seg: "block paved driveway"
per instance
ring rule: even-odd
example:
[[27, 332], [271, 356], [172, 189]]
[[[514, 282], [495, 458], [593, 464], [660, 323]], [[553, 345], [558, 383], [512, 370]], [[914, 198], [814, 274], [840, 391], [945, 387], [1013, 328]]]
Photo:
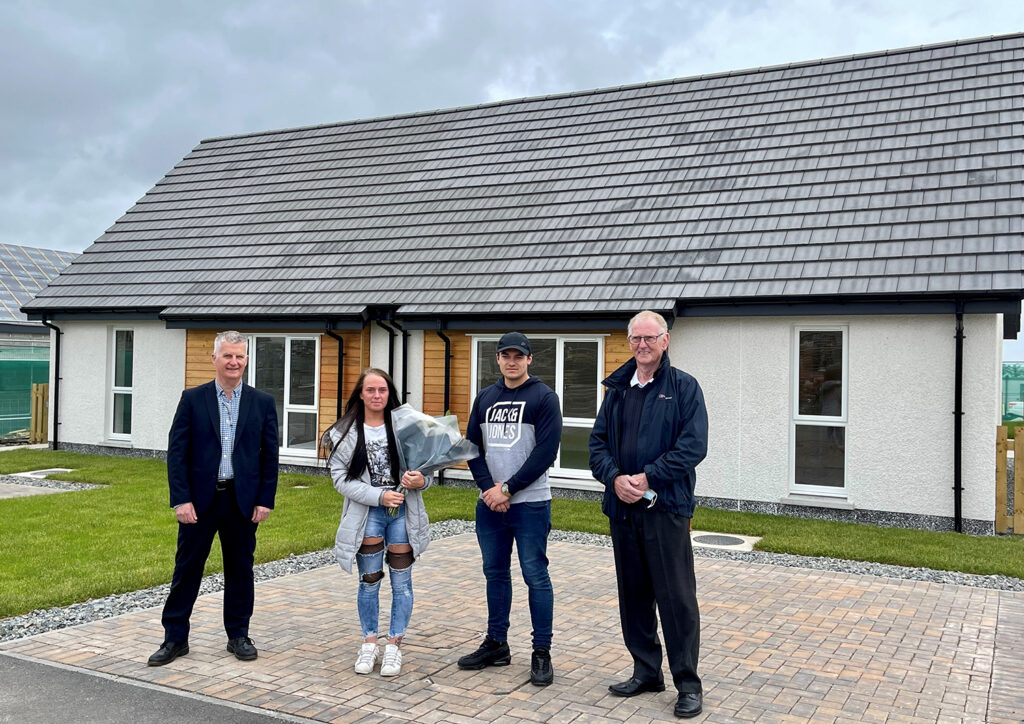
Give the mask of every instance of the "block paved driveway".
[[[632, 666], [620, 639], [611, 549], [559, 542], [550, 545], [551, 571], [556, 593], [554, 661], [556, 678], [553, 686], [538, 689], [528, 683], [530, 625], [524, 585], [516, 579], [511, 634], [512, 666], [475, 672], [458, 671], [455, 660], [477, 645], [486, 621], [482, 577], [475, 537], [468, 534], [435, 541], [415, 569], [416, 608], [404, 648], [404, 669], [396, 679], [355, 675], [351, 669], [359, 639], [355, 602], [356, 579], [334, 566], [258, 583], [252, 631], [261, 654], [256, 662], [240, 663], [224, 651], [220, 593], [201, 597], [194, 612], [190, 654], [160, 669], [144, 665], [162, 639], [157, 608], [2, 644], [0, 649], [247, 705], [327, 722], [629, 722], [672, 721], [673, 691], [621, 700], [606, 693], [608, 684], [628, 677]], [[1020, 722], [1024, 719], [1024, 594], [697, 557], [697, 575], [703, 622], [701, 668], [705, 689], [705, 712], [696, 722]], [[386, 620], [389, 587], [382, 588], [382, 626]]]

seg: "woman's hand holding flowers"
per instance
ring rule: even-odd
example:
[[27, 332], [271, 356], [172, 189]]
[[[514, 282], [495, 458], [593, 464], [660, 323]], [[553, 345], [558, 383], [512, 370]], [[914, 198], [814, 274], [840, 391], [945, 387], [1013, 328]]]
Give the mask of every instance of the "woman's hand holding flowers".
[[390, 508], [398, 508], [404, 501], [404, 495], [399, 492], [388, 490], [383, 493], [381, 500], [381, 505]]

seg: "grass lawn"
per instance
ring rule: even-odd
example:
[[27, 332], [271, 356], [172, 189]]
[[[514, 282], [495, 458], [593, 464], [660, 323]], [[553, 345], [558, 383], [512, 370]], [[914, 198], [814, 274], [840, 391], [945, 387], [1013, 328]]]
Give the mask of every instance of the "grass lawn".
[[[53, 467], [74, 468], [74, 472], [52, 478], [107, 485], [104, 489], [0, 500], [0, 618], [168, 582], [172, 572], [177, 525], [169, 506], [164, 462], [35, 450], [0, 452], [0, 474]], [[694, 518], [695, 529], [761, 536], [760, 550], [878, 562], [1024, 578], [1024, 537], [973, 537], [950, 533], [932, 533], [700, 508]], [[280, 480], [276, 508], [258, 533], [257, 563], [331, 547], [343, 502], [326, 477], [284, 473]], [[607, 534], [609, 527], [596, 502], [553, 500], [553, 526], [558, 529]], [[431, 520], [472, 519], [476, 495], [473, 490], [436, 486], [424, 494]], [[216, 542], [206, 572], [220, 571], [220, 554]]]

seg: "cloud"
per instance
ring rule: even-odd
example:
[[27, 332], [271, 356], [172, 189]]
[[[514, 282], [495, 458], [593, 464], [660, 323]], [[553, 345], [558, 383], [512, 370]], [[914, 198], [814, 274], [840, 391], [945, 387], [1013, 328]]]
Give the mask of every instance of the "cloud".
[[968, 5], [950, 0], [861, 1], [617, 0], [434, 0], [429, 3], [404, 0], [235, 0], [162, 3], [127, 0], [82, 3], [75, 0], [14, 0], [0, 4], [0, 65], [0, 96], [6, 100], [0, 119], [0, 241], [80, 251], [108, 227], [193, 147], [208, 137], [477, 104], [517, 97], [574, 91], [955, 39], [1024, 29], [1024, 3], [981, 0]]

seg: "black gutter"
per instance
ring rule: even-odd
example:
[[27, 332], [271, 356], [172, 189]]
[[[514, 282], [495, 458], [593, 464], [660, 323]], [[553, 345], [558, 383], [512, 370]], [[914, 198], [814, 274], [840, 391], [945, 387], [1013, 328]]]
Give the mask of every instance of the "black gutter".
[[338, 341], [338, 350], [337, 369], [338, 375], [336, 407], [336, 418], [340, 419], [343, 413], [343, 360], [345, 355], [344, 348], [344, 339], [332, 331], [328, 322], [324, 330], [326, 334], [334, 339]]
[[[450, 405], [451, 345], [451, 340], [442, 331], [439, 322], [435, 333], [443, 340], [444, 344], [444, 409], [441, 414], [445, 415], [449, 413]], [[440, 485], [444, 485], [444, 471], [443, 469], [438, 472], [438, 481]]]
[[45, 314], [41, 321], [43, 325], [56, 332], [56, 337], [54, 349], [54, 381], [52, 413], [53, 431], [51, 446], [51, 450], [57, 450], [59, 441], [59, 405], [60, 379], [61, 339], [62, 333], [59, 328], [47, 321]]
[[963, 302], [958, 300], [956, 312], [956, 331], [954, 411], [954, 486], [954, 527], [956, 532], [962, 533], [962, 421], [964, 413], [962, 404], [963, 392], [963, 357], [964, 327], [963, 323], [964, 307]]

